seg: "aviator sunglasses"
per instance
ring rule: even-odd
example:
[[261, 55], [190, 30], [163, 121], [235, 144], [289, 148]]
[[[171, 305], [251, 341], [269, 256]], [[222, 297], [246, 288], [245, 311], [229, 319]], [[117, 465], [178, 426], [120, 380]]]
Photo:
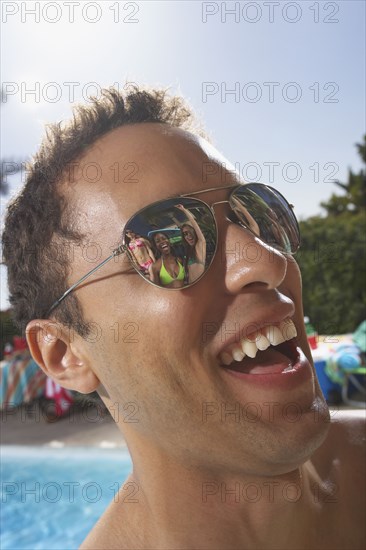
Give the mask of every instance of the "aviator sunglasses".
[[[287, 201], [276, 189], [261, 183], [250, 183], [238, 186], [224, 186], [207, 189], [157, 201], [141, 209], [128, 220], [123, 229], [121, 243], [109, 256], [70, 287], [60, 298], [56, 300], [48, 311], [47, 316], [73, 291], [103, 266], [118, 255], [126, 254], [136, 272], [150, 284], [169, 290], [179, 290], [190, 287], [201, 279], [209, 268], [215, 256], [218, 242], [217, 224], [213, 207], [218, 204], [228, 203], [232, 209], [227, 219], [249, 231], [266, 244], [286, 254], [294, 254], [300, 246], [300, 236], [299, 227], [291, 206]], [[218, 201], [209, 205], [194, 196], [219, 189], [233, 189], [227, 200]]]

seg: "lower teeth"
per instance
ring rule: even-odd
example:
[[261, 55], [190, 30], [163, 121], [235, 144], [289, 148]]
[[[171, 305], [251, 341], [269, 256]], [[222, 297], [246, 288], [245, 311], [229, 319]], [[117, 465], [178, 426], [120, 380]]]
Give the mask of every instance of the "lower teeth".
[[293, 370], [293, 369], [292, 365], [290, 365], [282, 371], [283, 373], [288, 372], [292, 370]]

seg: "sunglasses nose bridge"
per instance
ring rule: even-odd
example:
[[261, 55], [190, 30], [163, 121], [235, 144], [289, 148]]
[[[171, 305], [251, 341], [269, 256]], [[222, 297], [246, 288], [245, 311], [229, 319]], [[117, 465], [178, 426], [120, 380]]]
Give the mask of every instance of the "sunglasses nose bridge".
[[231, 205], [229, 200], [223, 200], [219, 201], [216, 201], [208, 205], [210, 209], [212, 215], [215, 220], [216, 224], [217, 227], [218, 225], [218, 221], [216, 216], [215, 207], [218, 205], [225, 204], [229, 204], [231, 209]]
[[211, 204], [210, 207], [211, 212], [214, 218], [215, 218], [216, 224], [218, 224], [218, 222], [214, 208], [215, 206], [223, 204], [227, 204], [229, 206], [229, 210], [230, 211], [226, 212], [225, 219], [228, 220], [228, 215], [233, 212], [235, 213], [235, 211], [233, 207], [233, 205], [230, 199], [229, 200], [225, 200], [217, 201]]
[[211, 204], [210, 207], [211, 210], [214, 211], [214, 206], [218, 205], [219, 204], [223, 204], [227, 203], [230, 204], [230, 201], [228, 200], [224, 200], [220, 201], [217, 201]]

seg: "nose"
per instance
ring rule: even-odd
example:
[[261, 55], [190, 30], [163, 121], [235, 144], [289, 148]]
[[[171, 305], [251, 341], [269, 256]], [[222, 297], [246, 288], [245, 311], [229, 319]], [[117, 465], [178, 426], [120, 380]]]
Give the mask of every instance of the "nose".
[[285, 278], [287, 270], [287, 259], [283, 254], [263, 242], [249, 231], [231, 222], [227, 222], [227, 225], [224, 231], [224, 237], [221, 243], [221, 258], [225, 265], [225, 283], [227, 291], [231, 294], [235, 294], [250, 287], [253, 291], [256, 286], [259, 289], [268, 290], [277, 288]]

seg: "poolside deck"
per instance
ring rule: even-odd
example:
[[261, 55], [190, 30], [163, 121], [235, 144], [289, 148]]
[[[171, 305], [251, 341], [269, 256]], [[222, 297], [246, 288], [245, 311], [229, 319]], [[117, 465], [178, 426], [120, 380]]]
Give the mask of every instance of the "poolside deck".
[[1, 434], [0, 441], [1, 445], [10, 445], [51, 446], [55, 447], [70, 446], [86, 446], [110, 448], [126, 446], [124, 439], [111, 416], [97, 406], [90, 406], [86, 409], [72, 408], [66, 416], [56, 421], [50, 421], [51, 415], [46, 415], [37, 402], [31, 406], [27, 405], [1, 412], [0, 420], [1, 424]]

